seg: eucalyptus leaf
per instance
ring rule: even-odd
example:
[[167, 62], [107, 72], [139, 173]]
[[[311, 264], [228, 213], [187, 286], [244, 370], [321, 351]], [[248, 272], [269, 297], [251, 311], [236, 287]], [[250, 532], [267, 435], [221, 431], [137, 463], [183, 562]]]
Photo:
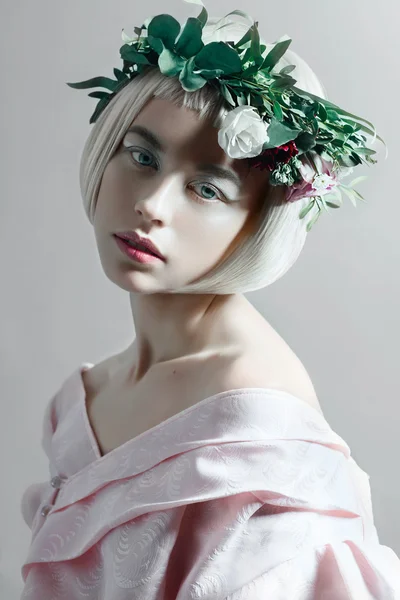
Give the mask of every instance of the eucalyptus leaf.
[[97, 98], [100, 99], [107, 98], [111, 95], [107, 92], [101, 91], [95, 91], [88, 94], [89, 97]]
[[294, 65], [288, 65], [284, 67], [279, 71], [280, 76], [281, 75], [285, 75], [288, 74], [296, 68], [296, 66]]
[[245, 105], [249, 104], [247, 100], [246, 96], [243, 92], [239, 92], [241, 93], [237, 94], [237, 102], [239, 106]]
[[257, 24], [256, 22], [251, 29], [251, 50], [255, 64], [259, 66], [263, 65], [264, 59], [261, 53], [260, 43], [260, 39]]
[[122, 72], [122, 71], [117, 68], [114, 68], [113, 71], [116, 78], [120, 81], [122, 81], [126, 79], [127, 78], [126, 74]]
[[152, 37], [154, 36], [149, 35], [147, 39], [148, 42], [150, 47], [159, 55], [161, 54], [164, 48], [164, 45], [162, 40], [158, 38]]
[[189, 18], [175, 43], [175, 52], [184, 57], [189, 58], [197, 54], [204, 46], [202, 39], [202, 27], [200, 21], [196, 18]]
[[277, 78], [273, 81], [270, 87], [274, 90], [281, 90], [289, 88], [293, 86], [296, 81], [296, 80], [289, 76], [285, 76]]
[[360, 176], [349, 182], [348, 186], [353, 187], [355, 185], [356, 185], [362, 181], [368, 179], [368, 177], [366, 176]]
[[342, 190], [350, 200], [352, 203], [355, 208], [356, 206], [356, 200], [353, 190], [348, 189], [346, 186], [342, 185], [340, 186]]
[[99, 101], [94, 112], [91, 117], [89, 122], [90, 124], [94, 123], [97, 119], [98, 117], [110, 101], [110, 98], [103, 98], [103, 99]]
[[138, 52], [131, 46], [125, 45], [120, 48], [120, 54], [122, 59], [131, 63], [142, 64], [152, 64], [148, 60], [144, 53]]
[[324, 106], [320, 103], [318, 103], [318, 114], [321, 120], [324, 122], [326, 121], [328, 117], [327, 112]]
[[282, 57], [284, 55], [292, 41], [291, 39], [287, 39], [277, 43], [270, 51], [265, 58], [265, 59], [261, 66], [262, 69], [267, 69], [272, 70]]
[[313, 207], [314, 206], [314, 202], [312, 201], [302, 209], [299, 214], [299, 218], [302, 219], [304, 218]]
[[313, 226], [320, 216], [321, 215], [321, 211], [319, 210], [308, 223], [306, 227], [306, 231], [309, 232]]
[[304, 152], [306, 152], [313, 148], [315, 145], [315, 137], [311, 134], [308, 132], [301, 132], [296, 138], [296, 147]]
[[202, 28], [204, 28], [207, 23], [208, 19], [208, 13], [205, 7], [203, 6], [201, 13], [199, 14], [197, 18], [201, 24]]
[[180, 23], [172, 16], [168, 14], [160, 14], [153, 18], [148, 25], [148, 34], [156, 38], [161, 39], [165, 47], [169, 50], [173, 50], [175, 41], [180, 32], [181, 28]]
[[278, 102], [275, 100], [273, 103], [273, 109], [275, 116], [279, 122], [283, 120], [283, 114], [282, 109]]
[[251, 41], [252, 28], [251, 26], [248, 30], [239, 41], [235, 43], [235, 47], [237, 48], [241, 47], [250, 41]]
[[178, 74], [183, 68], [185, 64], [185, 59], [179, 57], [168, 49], [166, 47], [159, 56], [158, 65], [161, 72], [165, 75], [170, 76], [174, 76]]
[[191, 92], [201, 88], [207, 83], [206, 79], [205, 79], [200, 75], [193, 73], [194, 63], [195, 56], [193, 57], [187, 61], [186, 61], [179, 75], [179, 79], [184, 90]]
[[376, 151], [372, 149], [364, 147], [359, 147], [355, 149], [358, 153], [370, 155], [376, 154]]
[[328, 119], [331, 121], [336, 121], [340, 119], [339, 115], [335, 110], [328, 108], [326, 110]]
[[233, 98], [226, 85], [222, 84], [221, 84], [220, 88], [222, 94], [229, 104], [231, 104], [234, 108], [236, 105], [236, 104]]
[[290, 128], [286, 125], [280, 122], [274, 117], [268, 127], [267, 132], [270, 140], [263, 145], [263, 150], [271, 148], [275, 148], [292, 140], [296, 139], [299, 134], [301, 130], [293, 129]]
[[239, 55], [233, 48], [222, 42], [211, 42], [203, 47], [196, 56], [196, 64], [199, 69], [213, 69], [217, 68], [222, 70], [225, 75], [236, 73], [241, 71], [241, 61]]
[[117, 82], [113, 79], [106, 77], [101, 76], [95, 77], [81, 82], [73, 83], [67, 83], [68, 86], [75, 89], [87, 89], [93, 87], [103, 87], [112, 91], [115, 89]]
[[336, 200], [340, 206], [343, 202], [342, 196], [340, 191], [340, 187], [334, 187], [329, 193], [325, 195], [325, 198], [326, 202], [329, 198], [329, 201]]
[[210, 80], [219, 77], [223, 74], [223, 70], [221, 69], [197, 69], [197, 67], [194, 69], [196, 73], [201, 75], [204, 79]]

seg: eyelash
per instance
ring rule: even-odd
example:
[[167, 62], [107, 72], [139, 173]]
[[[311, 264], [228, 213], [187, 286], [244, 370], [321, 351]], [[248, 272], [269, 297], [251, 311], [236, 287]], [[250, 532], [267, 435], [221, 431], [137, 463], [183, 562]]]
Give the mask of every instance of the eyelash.
[[[135, 152], [146, 154], [154, 159], [154, 156], [146, 150], [140, 148], [134, 147], [127, 148], [128, 152], [137, 167], [142, 168], [148, 168], [152, 165], [144, 165], [135, 160], [132, 155]], [[208, 200], [203, 198], [197, 194], [196, 195], [200, 200], [198, 201], [202, 204], [210, 204], [214, 203], [218, 201], [218, 199], [222, 201], [227, 201], [226, 197], [218, 190], [213, 186], [207, 183], [206, 186], [213, 190], [217, 195], [220, 193], [222, 194], [222, 197], [218, 195], [218, 198]], [[200, 182], [196, 185], [198, 185], [204, 182]]]

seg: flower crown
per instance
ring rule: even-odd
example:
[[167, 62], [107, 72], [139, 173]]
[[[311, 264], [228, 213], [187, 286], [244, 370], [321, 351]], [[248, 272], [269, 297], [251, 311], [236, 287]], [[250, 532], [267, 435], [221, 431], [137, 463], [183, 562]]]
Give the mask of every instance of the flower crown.
[[286, 185], [286, 202], [293, 202], [307, 196], [311, 201], [298, 213], [301, 220], [315, 205], [318, 210], [307, 224], [308, 232], [324, 209], [341, 207], [342, 202], [341, 189], [356, 207], [356, 198], [365, 200], [353, 186], [367, 177], [358, 177], [348, 185], [342, 184], [341, 179], [351, 173], [357, 164], [378, 162], [371, 156], [377, 152], [366, 146], [367, 138], [366, 133], [386, 144], [369, 121], [347, 112], [327, 100], [295, 87], [296, 80], [290, 74], [295, 66], [289, 65], [276, 72], [275, 67], [290, 45], [291, 39], [280, 39], [266, 55], [266, 46], [260, 42], [258, 24], [241, 10], [234, 10], [218, 21], [217, 25], [231, 15], [240, 15], [253, 23], [246, 33], [237, 43], [214, 41], [204, 44], [202, 37], [203, 29], [208, 20], [208, 13], [202, 0], [183, 0], [203, 7], [197, 18], [189, 17], [183, 27], [171, 14], [161, 14], [148, 18], [140, 28], [134, 27], [136, 38], [129, 38], [122, 29], [123, 46], [119, 49], [123, 64], [122, 70], [114, 68], [115, 80], [102, 76], [67, 85], [76, 89], [102, 87], [112, 92], [94, 91], [87, 95], [100, 99], [89, 122], [94, 123], [114, 95], [148, 66], [156, 66], [165, 76], [178, 77], [184, 90], [192, 92], [208, 84], [217, 88], [231, 108], [218, 132], [218, 143], [231, 158], [247, 159], [253, 167], [268, 170], [271, 185]]

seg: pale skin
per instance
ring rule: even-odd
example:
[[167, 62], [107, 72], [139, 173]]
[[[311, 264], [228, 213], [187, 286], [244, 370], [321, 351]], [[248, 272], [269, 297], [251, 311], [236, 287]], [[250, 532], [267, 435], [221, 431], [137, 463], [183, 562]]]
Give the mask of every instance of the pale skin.
[[[242, 294], [190, 294], [174, 293], [174, 289], [195, 281], [210, 270], [236, 243], [265, 195], [268, 183], [267, 171], [248, 168], [246, 161], [229, 157], [220, 146], [217, 138], [218, 130], [208, 121], [199, 119], [195, 111], [176, 106], [164, 99], [154, 98], [142, 110], [131, 125], [139, 125], [151, 131], [160, 141], [164, 150], [157, 149], [137, 133], [127, 132], [119, 148], [107, 165], [101, 183], [93, 225], [100, 258], [106, 277], [129, 294], [132, 316], [136, 337], [128, 348], [102, 362], [83, 374], [91, 423], [104, 453], [199, 400], [224, 390], [242, 387], [277, 387], [301, 393], [304, 400], [320, 409], [311, 382], [300, 362], [286, 343]], [[153, 241], [166, 259], [145, 264], [131, 260], [120, 251], [112, 234], [131, 229]], [[238, 183], [198, 171], [201, 163], [210, 163], [230, 169], [238, 176]]]

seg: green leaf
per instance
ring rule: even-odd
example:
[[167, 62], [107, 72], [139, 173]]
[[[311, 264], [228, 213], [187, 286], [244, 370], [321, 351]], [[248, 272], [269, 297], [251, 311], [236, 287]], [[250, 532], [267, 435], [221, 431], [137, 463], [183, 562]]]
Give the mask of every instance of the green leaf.
[[296, 68], [296, 66], [294, 65], [289, 65], [284, 67], [279, 71], [280, 76], [281, 75], [285, 75], [288, 74]]
[[340, 166], [350, 167], [354, 167], [361, 162], [357, 161], [350, 155], [343, 154], [337, 159]]
[[185, 59], [179, 57], [168, 49], [164, 48], [158, 59], [158, 65], [162, 73], [168, 76], [174, 76], [178, 74], [183, 68], [186, 62]]
[[334, 187], [329, 193], [325, 195], [325, 201], [329, 204], [327, 200], [329, 198], [334, 199], [332, 200], [337, 200], [340, 206], [342, 203], [343, 202], [341, 194], [340, 189], [339, 187]]
[[204, 28], [208, 20], [208, 13], [205, 7], [204, 6], [201, 12], [198, 16], [197, 18], [200, 22], [203, 29]]
[[100, 76], [96, 77], [81, 82], [73, 83], [67, 83], [68, 86], [75, 89], [85, 89], [93, 87], [103, 87], [112, 91], [114, 90], [118, 82], [112, 79], [107, 77]]
[[299, 218], [302, 219], [305, 217], [312, 208], [314, 205], [314, 201], [312, 200], [309, 204], [302, 209], [299, 214]]
[[372, 149], [364, 147], [358, 147], [354, 150], [358, 153], [365, 154], [369, 155], [376, 154], [376, 151]]
[[195, 74], [194, 75], [193, 71], [195, 56], [186, 61], [179, 75], [179, 79], [184, 90], [192, 92], [203, 87], [207, 82], [201, 75]]
[[273, 105], [273, 109], [275, 116], [279, 122], [283, 120], [283, 114], [282, 109], [279, 103], [275, 100], [274, 99]]
[[126, 78], [127, 80], [127, 75], [117, 68], [114, 68], [113, 70], [114, 74], [118, 81], [124, 81]]
[[[324, 104], [325, 107], [329, 107], [334, 108], [336, 112], [340, 115], [350, 117], [368, 124], [371, 128], [368, 128], [358, 122], [358, 128], [371, 135], [375, 135], [376, 131], [373, 124], [367, 120], [361, 117], [354, 114], [348, 112], [344, 110], [338, 106], [325, 99], [303, 90], [301, 88], [293, 87], [292, 90], [294, 92], [298, 95], [305, 98], [310, 98], [318, 101]], [[380, 136], [376, 134], [376, 138], [380, 140], [386, 147], [386, 143], [384, 141]]]
[[270, 88], [276, 91], [276, 90], [280, 90], [280, 91], [293, 86], [296, 81], [295, 79], [289, 76], [282, 76], [284, 77], [279, 77], [274, 80], [271, 85]]
[[342, 190], [351, 201], [354, 207], [356, 207], [356, 200], [353, 190], [349, 189], [345, 186], [343, 184], [340, 186]]
[[326, 121], [328, 117], [327, 112], [324, 106], [320, 103], [318, 103], [318, 114], [321, 120], [324, 122]]
[[184, 57], [189, 58], [197, 54], [204, 46], [202, 39], [202, 27], [200, 21], [196, 18], [189, 18], [176, 41], [175, 48], [176, 53]]
[[267, 130], [267, 133], [269, 137], [269, 142], [263, 145], [263, 150], [270, 148], [274, 148], [286, 143], [287, 142], [296, 139], [299, 134], [301, 130], [289, 128], [288, 126], [280, 122], [276, 118], [272, 118]]
[[[210, 79], [214, 79], [218, 77], [223, 74], [223, 70], [221, 69], [210, 69], [212, 70], [206, 69], [200, 69], [195, 68], [194, 70], [196, 70], [196, 74], [200, 74], [203, 78], [208, 80]], [[191, 57], [194, 58], [196, 57]]]
[[104, 98], [98, 102], [98, 103], [94, 112], [91, 117], [89, 122], [90, 124], [94, 123], [97, 119], [98, 117], [110, 101], [110, 100], [109, 96], [108, 98]]
[[322, 213], [322, 212], [320, 209], [313, 217], [310, 222], [309, 221], [306, 227], [306, 231], [309, 232]]
[[241, 70], [241, 61], [237, 52], [228, 45], [223, 42], [211, 42], [203, 47], [196, 56], [196, 64], [199, 69], [221, 69], [225, 75], [240, 72]]
[[259, 23], [255, 22], [251, 29], [251, 52], [253, 56], [253, 60], [257, 66], [261, 66], [264, 60], [264, 59], [261, 53], [260, 44], [260, 40], [257, 25]]
[[89, 97], [97, 98], [100, 99], [107, 98], [111, 95], [107, 92], [101, 91], [95, 91], [88, 94]]
[[287, 39], [277, 43], [270, 51], [267, 55], [264, 61], [261, 66], [262, 69], [267, 69], [272, 70], [274, 67], [285, 53], [292, 41], [291, 39]]
[[327, 116], [330, 121], [336, 121], [340, 119], [339, 115], [336, 111], [329, 108], [326, 109]]
[[303, 153], [308, 151], [313, 148], [316, 144], [315, 137], [311, 134], [308, 132], [302, 132], [301, 134], [296, 137], [296, 145], [298, 149], [302, 150]]
[[368, 176], [360, 176], [350, 182], [348, 185], [351, 187], [352, 187], [357, 184], [364, 180], [368, 179]]
[[128, 45], [123, 45], [120, 49], [120, 54], [122, 59], [131, 63], [136, 64], [147, 64], [145, 65], [152, 64], [148, 60], [144, 53], [136, 51], [132, 46]]
[[180, 32], [181, 28], [180, 23], [172, 16], [168, 14], [160, 14], [153, 18], [148, 25], [148, 34], [154, 37], [162, 40], [165, 48], [172, 51], [176, 39]]
[[147, 40], [151, 48], [159, 55], [161, 54], [164, 48], [164, 45], [161, 39], [153, 37], [154, 36], [148, 35]]
[[246, 96], [243, 92], [241, 92], [237, 94], [237, 102], [239, 106], [245, 105], [249, 104], [249, 103]]
[[227, 86], [222, 83], [220, 87], [221, 92], [224, 97], [228, 103], [234, 107], [236, 107], [236, 104]]
[[251, 26], [248, 30], [239, 41], [235, 43], [235, 47], [238, 48], [243, 46], [250, 41], [251, 41], [252, 28]]

